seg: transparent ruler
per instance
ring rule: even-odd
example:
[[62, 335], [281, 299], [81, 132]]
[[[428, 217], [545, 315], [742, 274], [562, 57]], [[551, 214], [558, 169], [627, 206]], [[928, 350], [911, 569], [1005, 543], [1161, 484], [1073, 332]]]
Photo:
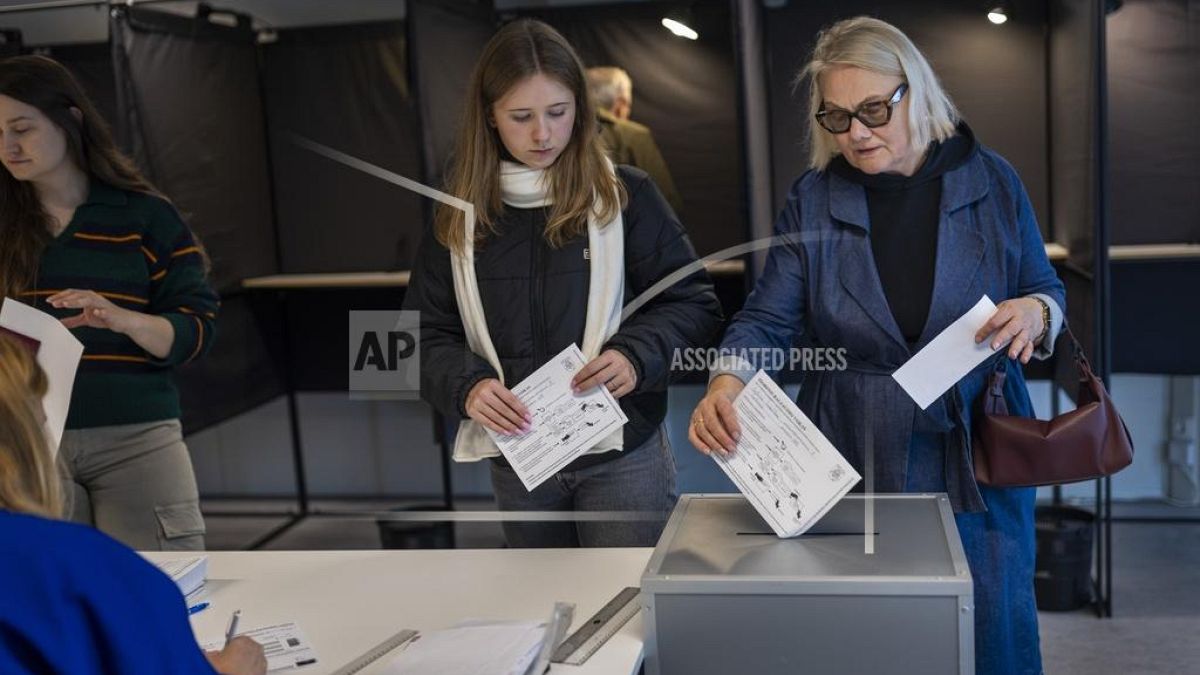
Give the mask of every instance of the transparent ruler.
[[572, 665], [582, 665], [630, 620], [641, 610], [639, 599], [640, 591], [639, 587], [627, 587], [621, 591], [557, 648], [550, 662]]

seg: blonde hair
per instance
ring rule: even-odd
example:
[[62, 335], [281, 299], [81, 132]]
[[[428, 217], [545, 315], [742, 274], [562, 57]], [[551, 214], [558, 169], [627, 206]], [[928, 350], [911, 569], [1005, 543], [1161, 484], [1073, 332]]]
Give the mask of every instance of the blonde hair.
[[[465, 109], [447, 184], [449, 193], [476, 206], [475, 246], [480, 244], [490, 233], [495, 234], [495, 220], [503, 209], [500, 184], [500, 163], [504, 153], [498, 131], [489, 123], [494, 103], [527, 78], [540, 74], [553, 78], [573, 93], [576, 107], [571, 139], [556, 161], [546, 170], [551, 208], [543, 236], [555, 248], [586, 231], [589, 214], [594, 213], [599, 223], [613, 220], [625, 202], [625, 188], [610, 169], [600, 140], [582, 63], [565, 38], [545, 23], [523, 18], [501, 28], [486, 45], [472, 75], [467, 92]], [[440, 203], [435, 216], [435, 234], [440, 243], [453, 251], [462, 252], [466, 248], [464, 213], [459, 209]]]
[[923, 149], [931, 142], [945, 140], [953, 135], [959, 118], [958, 111], [943, 89], [926, 58], [903, 32], [891, 24], [871, 17], [861, 16], [838, 22], [820, 32], [810, 61], [794, 80], [797, 87], [805, 78], [809, 79], [809, 115], [807, 121], [807, 134], [810, 150], [810, 167], [823, 171], [839, 151], [834, 135], [820, 126], [814, 116], [824, 102], [819, 80], [828, 71], [841, 67], [855, 67], [881, 74], [900, 77], [907, 83], [908, 127], [912, 148]]
[[619, 97], [623, 97], [632, 104], [632, 82], [630, 77], [624, 69], [612, 66], [590, 67], [587, 72], [590, 91], [594, 103], [599, 107], [606, 110], [611, 110]]
[[0, 508], [16, 512], [30, 513], [55, 518], [61, 517], [63, 510], [60, 475], [51, 454], [38, 412], [48, 385], [46, 375], [38, 365], [30, 349], [10, 336], [0, 332]]

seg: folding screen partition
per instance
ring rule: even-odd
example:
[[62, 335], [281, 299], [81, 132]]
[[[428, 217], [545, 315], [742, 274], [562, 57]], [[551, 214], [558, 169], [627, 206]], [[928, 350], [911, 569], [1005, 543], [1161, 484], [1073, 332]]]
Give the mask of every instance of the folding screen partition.
[[367, 24], [280, 30], [275, 41], [263, 46], [265, 100], [270, 138], [283, 273], [301, 273], [409, 270], [422, 231], [423, 199], [414, 193], [332, 161], [296, 143], [297, 137], [314, 141], [412, 179], [422, 180], [423, 171], [416, 105], [409, 79], [409, 60], [404, 21]]
[[114, 123], [123, 146], [129, 150], [149, 177], [172, 200], [204, 244], [212, 260], [211, 281], [224, 298], [214, 349], [206, 359], [181, 369], [178, 377], [183, 396], [185, 429], [190, 433], [266, 402], [283, 392], [278, 366], [272, 361], [278, 344], [273, 321], [257, 321], [240, 289], [241, 279], [278, 270], [255, 36], [247, 20], [234, 27], [143, 9], [119, 7], [113, 10], [110, 26], [118, 109]]

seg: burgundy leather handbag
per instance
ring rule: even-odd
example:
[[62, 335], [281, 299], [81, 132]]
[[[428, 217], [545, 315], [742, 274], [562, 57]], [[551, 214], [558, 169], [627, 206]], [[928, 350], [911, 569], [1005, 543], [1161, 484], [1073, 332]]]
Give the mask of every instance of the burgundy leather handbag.
[[1129, 433], [1100, 379], [1095, 376], [1074, 335], [1066, 328], [1080, 376], [1076, 409], [1046, 421], [1009, 415], [1003, 393], [1006, 376], [1004, 365], [990, 376], [986, 390], [981, 394], [974, 427], [973, 450], [974, 472], [978, 483], [999, 487], [1037, 486], [1081, 481], [1114, 474], [1132, 463], [1133, 447]]

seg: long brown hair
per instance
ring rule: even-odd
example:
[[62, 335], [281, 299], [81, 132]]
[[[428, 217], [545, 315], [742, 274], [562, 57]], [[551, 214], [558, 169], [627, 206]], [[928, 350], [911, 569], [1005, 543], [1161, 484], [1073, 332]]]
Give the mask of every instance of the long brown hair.
[[0, 440], [0, 508], [16, 512], [31, 513], [56, 518], [61, 517], [63, 511], [60, 477], [49, 449], [37, 411], [48, 386], [46, 375], [38, 365], [30, 349], [13, 338], [0, 331]]
[[[56, 61], [42, 56], [17, 56], [0, 61], [0, 94], [35, 107], [48, 117], [65, 135], [69, 158], [82, 170], [92, 177], [117, 188], [162, 196], [117, 147], [108, 126], [82, 88], [68, 70]], [[6, 168], [0, 167], [0, 297], [11, 297], [32, 287], [36, 278], [39, 258], [50, 239], [50, 217], [43, 208], [33, 183], [17, 180]], [[78, 118], [71, 109], [76, 109], [81, 113]]]
[[[594, 210], [599, 222], [609, 222], [621, 210], [626, 198], [622, 184], [609, 169], [597, 130], [597, 124], [582, 63], [565, 38], [545, 23], [523, 18], [501, 28], [486, 45], [471, 77], [454, 159], [447, 178], [448, 192], [475, 205], [476, 215], [475, 245], [481, 243], [489, 233], [495, 233], [495, 220], [503, 208], [499, 178], [503, 147], [498, 131], [489, 124], [493, 105], [524, 79], [540, 74], [555, 79], [574, 94], [576, 112], [570, 141], [547, 171], [549, 194], [553, 202], [545, 230], [546, 240], [555, 247], [586, 231], [588, 215]], [[440, 203], [435, 218], [436, 239], [452, 251], [465, 251], [464, 213], [460, 210]]]

